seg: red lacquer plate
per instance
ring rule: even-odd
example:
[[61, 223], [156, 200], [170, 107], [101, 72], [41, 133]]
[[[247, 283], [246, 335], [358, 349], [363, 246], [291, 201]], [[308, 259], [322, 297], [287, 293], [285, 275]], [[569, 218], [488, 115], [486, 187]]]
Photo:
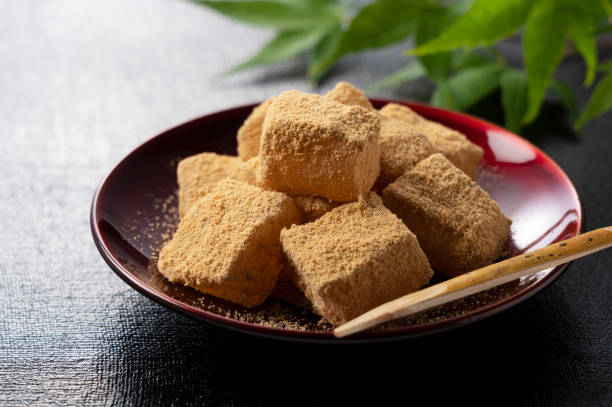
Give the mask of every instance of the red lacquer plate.
[[[190, 288], [170, 283], [161, 276], [155, 267], [155, 254], [176, 225], [176, 163], [182, 158], [205, 151], [236, 155], [235, 133], [254, 106], [247, 105], [204, 116], [169, 130], [147, 141], [129, 154], [111, 171], [94, 195], [90, 221], [94, 240], [103, 258], [120, 277], [139, 292], [164, 305], [193, 317], [221, 326], [247, 333], [288, 340], [318, 342], [367, 342], [420, 336], [467, 324], [494, 314], [526, 299], [544, 288], [557, 278], [567, 265], [559, 266], [466, 298], [342, 340], [333, 339], [329, 325], [318, 323], [319, 317], [271, 298], [255, 310], [247, 310], [211, 296], [202, 295]], [[512, 237], [507, 249], [510, 256], [542, 247], [578, 235], [584, 228], [584, 216], [580, 199], [571, 181], [559, 166], [538, 148], [511, 132], [475, 117], [419, 104], [393, 101], [409, 106], [422, 115], [456, 129], [484, 149], [485, 155], [476, 180], [499, 204], [506, 215], [512, 220]], [[378, 108], [391, 101], [376, 99], [372, 103]]]

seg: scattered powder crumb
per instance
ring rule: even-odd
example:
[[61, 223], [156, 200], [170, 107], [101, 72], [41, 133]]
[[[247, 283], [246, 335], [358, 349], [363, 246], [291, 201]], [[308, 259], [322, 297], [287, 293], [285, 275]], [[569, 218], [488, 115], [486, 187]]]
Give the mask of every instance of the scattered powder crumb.
[[383, 330], [403, 328], [409, 326], [425, 324], [457, 317], [498, 302], [518, 293], [527, 285], [532, 283], [526, 283], [522, 281], [513, 281], [505, 284], [443, 305], [403, 318], [392, 321], [373, 328], [373, 330]]
[[150, 210], [146, 211], [136, 210], [136, 217], [132, 219], [131, 223], [123, 233], [127, 237], [129, 242], [139, 251], [145, 255], [149, 256], [160, 248], [165, 242], [169, 240], [174, 232], [179, 221], [177, 206], [177, 194], [175, 192], [162, 198], [153, 196], [148, 197], [147, 201], [152, 202]]

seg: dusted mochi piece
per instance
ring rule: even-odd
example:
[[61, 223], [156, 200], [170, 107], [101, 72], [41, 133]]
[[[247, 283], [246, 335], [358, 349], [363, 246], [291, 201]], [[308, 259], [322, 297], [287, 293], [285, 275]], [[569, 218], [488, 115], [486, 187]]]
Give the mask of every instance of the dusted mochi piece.
[[386, 206], [403, 220], [406, 225], [417, 235], [420, 244], [435, 269], [448, 276], [452, 277], [490, 264], [499, 257], [510, 232], [510, 222], [504, 215], [495, 201], [471, 179], [442, 155], [437, 153], [422, 161], [383, 190], [383, 199]]
[[277, 281], [270, 295], [272, 297], [280, 299], [290, 303], [299, 308], [304, 309], [312, 310], [312, 305], [296, 285], [292, 282], [284, 271], [280, 271]]
[[433, 146], [455, 165], [473, 179], [475, 176], [476, 168], [482, 157], [484, 152], [480, 147], [471, 142], [462, 134], [441, 124], [426, 119], [421, 116], [408, 107], [393, 103], [389, 103], [380, 110], [381, 115], [401, 120], [412, 125], [429, 139]]
[[392, 182], [406, 171], [411, 169], [420, 161], [437, 152], [437, 151], [426, 137], [407, 123], [391, 118], [382, 116], [381, 121], [380, 140], [379, 138], [381, 152], [380, 157], [380, 173], [376, 183], [378, 187], [383, 188], [388, 184]]
[[257, 185], [257, 171], [259, 163], [259, 156], [250, 159], [245, 162], [240, 162], [238, 167], [228, 178], [247, 184], [252, 185]]
[[346, 105], [356, 105], [361, 106], [374, 112], [375, 110], [371, 103], [362, 91], [350, 84], [342, 81], [337, 83], [333, 89], [323, 96], [326, 97]]
[[178, 192], [179, 202], [179, 216], [182, 218], [195, 203], [199, 199], [203, 197], [213, 189], [218, 181], [226, 178], [240, 168], [241, 162], [237, 157], [221, 155], [213, 153], [207, 152], [191, 156], [180, 161], [177, 168], [177, 177], [179, 188]]
[[254, 108], [243, 124], [237, 132], [237, 149], [239, 158], [244, 161], [248, 160], [259, 155], [260, 141], [263, 123], [265, 118], [268, 107], [271, 102], [272, 98], [270, 98]]
[[380, 197], [371, 192], [354, 202], [337, 207], [314, 222], [281, 231], [282, 248], [288, 267], [285, 271], [312, 303], [314, 311], [322, 315], [332, 324], [339, 325], [381, 304], [414, 291], [426, 284], [433, 274], [426, 257], [420, 247], [415, 236], [397, 217], [384, 207]]
[[311, 222], [319, 218], [336, 207], [343, 203], [334, 202], [322, 197], [304, 196], [296, 196], [293, 197], [295, 205], [300, 211], [303, 217], [304, 222]]
[[279, 237], [281, 229], [301, 222], [301, 217], [291, 198], [282, 193], [268, 191], [232, 180], [222, 180], [206, 196], [199, 200], [181, 221], [173, 238], [161, 250], [158, 263], [159, 270], [168, 280], [190, 286], [202, 292], [248, 307], [259, 305], [267, 298], [275, 284], [282, 265]]
[[[237, 136], [238, 145], [237, 149], [239, 158], [244, 161], [259, 155], [261, 133], [268, 107], [273, 98], [270, 98], [254, 108], [238, 131]], [[363, 92], [347, 82], [339, 82], [332, 91], [328, 92], [325, 96], [331, 99], [347, 105], [358, 105], [371, 110], [375, 110]]]
[[318, 95], [305, 93], [293, 90], [284, 92], [273, 100], [269, 107], [264, 124], [261, 143], [259, 175], [258, 179], [265, 188], [279, 191], [294, 195], [321, 196], [339, 202], [355, 201], [360, 194], [370, 190], [379, 173], [379, 157], [380, 151], [378, 141], [380, 122], [379, 115], [359, 106], [348, 106]]

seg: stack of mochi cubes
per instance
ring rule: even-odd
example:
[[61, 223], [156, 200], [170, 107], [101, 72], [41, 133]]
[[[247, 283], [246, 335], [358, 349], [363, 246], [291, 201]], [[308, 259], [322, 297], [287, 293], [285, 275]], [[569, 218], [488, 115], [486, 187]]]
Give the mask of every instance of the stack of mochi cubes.
[[494, 200], [472, 180], [484, 151], [469, 141], [463, 134], [422, 117], [406, 106], [391, 103], [377, 111], [361, 91], [347, 83], [342, 82], [324, 96], [292, 90], [281, 93], [256, 107], [238, 131], [238, 157], [203, 153], [181, 160], [177, 169], [180, 223], [173, 237], [160, 251], [158, 269], [167, 279], [247, 307], [257, 306], [270, 296], [282, 299], [321, 315], [333, 325], [342, 324], [381, 304], [419, 289], [430, 281], [434, 270], [450, 277], [490, 264], [499, 257], [510, 232], [510, 223]]

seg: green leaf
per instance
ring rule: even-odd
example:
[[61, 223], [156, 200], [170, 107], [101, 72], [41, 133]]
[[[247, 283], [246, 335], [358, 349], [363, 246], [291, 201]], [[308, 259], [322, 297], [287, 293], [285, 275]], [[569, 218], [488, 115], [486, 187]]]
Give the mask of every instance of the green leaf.
[[550, 85], [550, 89], [553, 93], [561, 102], [569, 114], [571, 121], [574, 122], [578, 115], [578, 104], [574, 92], [562, 81], [557, 79], [553, 79]]
[[523, 120], [523, 125], [531, 122], [538, 114], [553, 74], [561, 59], [565, 45], [566, 33], [568, 22], [568, 15], [555, 7], [557, 3], [553, 0], [539, 0], [534, 6], [529, 16], [523, 38], [524, 63], [527, 70], [528, 92], [528, 107]]
[[448, 7], [450, 12], [451, 13], [456, 17], [457, 17], [464, 14], [469, 11], [475, 2], [477, 0], [457, 0], [453, 2], [452, 2], [450, 6]]
[[326, 70], [319, 70], [315, 75], [313, 67], [319, 64], [330, 57], [334, 53], [337, 48], [343, 33], [341, 25], [337, 24], [318, 42], [312, 53], [310, 58], [308, 74], [309, 80], [312, 86], [316, 85], [322, 76], [325, 74]]
[[602, 34], [611, 33], [612, 31], [612, 25], [605, 25], [597, 28], [595, 34]]
[[366, 91], [367, 94], [371, 94], [383, 89], [397, 87], [404, 83], [424, 76], [426, 72], [422, 65], [416, 60], [409, 63], [402, 68], [385, 77], [369, 86]]
[[569, 21], [569, 33], [576, 48], [583, 58], [587, 69], [585, 80], [585, 85], [589, 87], [593, 83], [597, 69], [597, 51], [596, 36], [598, 32], [598, 27], [602, 21], [606, 16], [606, 12], [602, 0], [583, 0], [579, 1], [569, 0], [558, 0], [560, 3], [555, 6], [565, 11]]
[[326, 27], [311, 30], [293, 31], [281, 32], [254, 55], [244, 62], [231, 69], [227, 74], [232, 74], [244, 69], [262, 65], [267, 65], [288, 60], [313, 47], [330, 29]]
[[477, 0], [466, 14], [457, 19], [449, 28], [436, 38], [408, 52], [414, 55], [423, 55], [447, 51], [463, 47], [472, 47], [480, 45], [490, 45], [514, 33], [525, 21], [531, 7], [534, 2], [530, 0]]
[[430, 104], [434, 106], [452, 109], [458, 109], [456, 101], [453, 94], [447, 85], [441, 81], [432, 93], [430, 99]]
[[270, 27], [282, 30], [294, 30], [323, 25], [323, 21], [331, 22], [339, 19], [339, 6], [334, 2], [311, 0], [301, 2], [295, 1], [225, 1], [191, 0], [196, 3], [204, 5], [232, 18], [254, 25]]
[[426, 0], [381, 0], [363, 7], [353, 19], [341, 38], [335, 51], [325, 59], [312, 66], [312, 74], [316, 75], [328, 68], [339, 58], [347, 54], [362, 51], [368, 49], [383, 47], [405, 39], [414, 28], [414, 24], [425, 11], [440, 7]]
[[597, 68], [597, 69], [599, 72], [612, 73], [612, 61], [606, 61], [608, 62], [600, 63]]
[[605, 11], [605, 12], [608, 16], [612, 16], [612, 5], [609, 0], [601, 0], [601, 4]]
[[599, 81], [590, 98], [575, 124], [575, 128], [579, 129], [587, 122], [595, 118], [612, 109], [612, 74], [609, 74]]
[[503, 68], [498, 65], [493, 63], [465, 69], [458, 72], [449, 78], [443, 86], [438, 87], [432, 96], [432, 102], [439, 106], [443, 106], [463, 110], [469, 107], [492, 92], [499, 86], [500, 78]]
[[524, 72], [513, 69], [507, 69], [501, 76], [500, 82], [501, 88], [501, 99], [504, 112], [505, 122], [505, 127], [511, 131], [518, 132], [521, 127], [521, 120], [525, 113], [527, 105], [527, 78]]
[[590, 21], [586, 18], [580, 18], [580, 14], [574, 14], [569, 25], [569, 31], [575, 46], [582, 56], [585, 62], [587, 68], [587, 72], [585, 80], [585, 85], [590, 86], [595, 78], [597, 66], [597, 52], [594, 22]]
[[467, 68], [474, 67], [486, 64], [491, 63], [491, 59], [480, 53], [467, 51], [459, 51], [451, 54], [451, 68], [456, 71]]
[[[415, 42], [417, 46], [421, 45], [438, 36], [442, 30], [446, 27], [450, 19], [447, 14], [447, 9], [442, 9], [424, 13], [418, 22], [415, 34]], [[429, 77], [435, 82], [439, 82], [446, 78], [450, 68], [451, 58], [450, 53], [446, 52], [420, 56], [418, 58], [427, 71]]]
[[382, 0], [364, 7], [351, 22], [342, 40], [342, 52], [352, 52], [386, 46], [402, 40], [410, 33], [415, 21], [426, 11], [439, 6], [427, 1], [404, 1]]

